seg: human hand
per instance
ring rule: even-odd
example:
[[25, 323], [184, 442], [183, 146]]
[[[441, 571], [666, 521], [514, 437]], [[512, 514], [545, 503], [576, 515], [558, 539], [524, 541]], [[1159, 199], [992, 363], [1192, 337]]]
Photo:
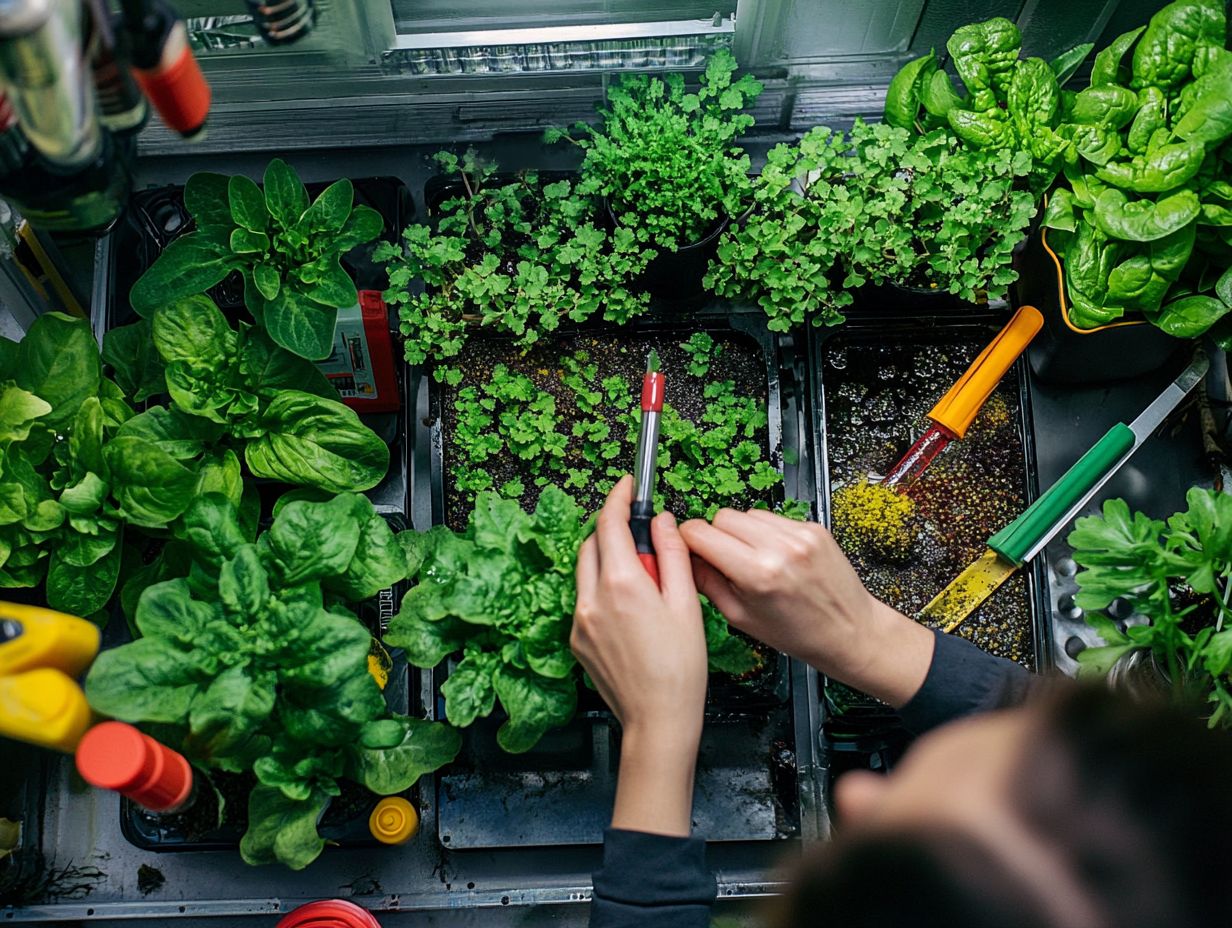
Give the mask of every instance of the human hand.
[[622, 725], [621, 765], [612, 827], [686, 836], [690, 830], [693, 775], [703, 719], [707, 679], [707, 654], [699, 600], [688, 551], [669, 512], [657, 515], [650, 526], [661, 580], [658, 588], [639, 561], [629, 526], [633, 479], [625, 476], [612, 491], [598, 519], [596, 532], [580, 547], [577, 569], [577, 601], [570, 644], [575, 654]]
[[820, 524], [796, 522], [763, 510], [744, 512], [722, 509], [711, 523], [694, 519], [680, 526], [680, 533], [693, 555], [694, 575], [698, 589], [713, 602], [733, 626], [779, 650], [806, 661], [825, 674], [901, 707], [919, 690], [932, 659], [933, 633], [875, 599], [866, 589], [828, 531]]

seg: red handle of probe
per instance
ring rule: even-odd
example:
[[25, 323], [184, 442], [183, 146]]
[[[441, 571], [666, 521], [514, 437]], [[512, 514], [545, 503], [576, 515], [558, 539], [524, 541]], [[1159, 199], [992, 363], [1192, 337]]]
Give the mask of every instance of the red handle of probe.
[[657, 559], [653, 553], [639, 553], [638, 557], [646, 571], [657, 586], [661, 586], [657, 563]]
[[651, 535], [651, 521], [653, 517], [652, 507], [653, 503], [649, 501], [634, 501], [630, 522], [630, 529], [634, 539], [637, 556], [653, 581], [659, 586], [659, 573]]

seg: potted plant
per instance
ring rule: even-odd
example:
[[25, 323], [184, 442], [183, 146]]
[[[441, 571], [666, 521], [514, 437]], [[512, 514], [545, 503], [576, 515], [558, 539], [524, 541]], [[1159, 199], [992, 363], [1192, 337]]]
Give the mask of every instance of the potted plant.
[[255, 321], [278, 346], [309, 360], [326, 359], [332, 350], [338, 309], [357, 304], [357, 287], [339, 260], [350, 250], [379, 236], [383, 223], [381, 215], [369, 206], [353, 206], [353, 186], [346, 178], [329, 185], [313, 202], [293, 168], [276, 158], [265, 169], [263, 189], [248, 177], [199, 172], [188, 179], [184, 191], [184, 205], [195, 221], [195, 230], [172, 241], [133, 286], [128, 299], [137, 315], [149, 316], [161, 306], [206, 291], [235, 272], [242, 275], [244, 302]]
[[407, 575], [406, 535], [399, 540], [365, 497], [345, 493], [317, 502], [291, 496], [281, 502], [268, 529], [259, 535], [225, 496], [209, 493], [198, 497], [184, 515], [177, 533], [187, 548], [184, 575], [155, 584], [142, 592], [136, 614], [137, 640], [103, 651], [91, 668], [84, 687], [92, 708], [103, 715], [150, 727], [204, 771], [255, 776], [247, 801], [247, 830], [238, 846], [246, 864], [281, 863], [298, 870], [312, 862], [326, 846], [317, 825], [346, 778], [381, 796], [408, 791], [421, 776], [451, 761], [460, 748], [459, 732], [441, 723], [391, 713], [368, 661], [374, 638], [352, 609]]
[[1179, 0], [1157, 12], [1146, 26], [1121, 35], [1096, 56], [1089, 85], [1066, 103], [1059, 132], [1072, 140], [1074, 152], [1049, 200], [1042, 222], [1051, 250], [1062, 265], [1066, 322], [1088, 356], [1098, 345], [1084, 333], [1097, 336], [1104, 363], [1086, 364], [1088, 375], [1112, 366], [1125, 375], [1165, 362], [1177, 343], [1162, 338], [1133, 370], [1122, 368], [1129, 328], [1108, 328], [1122, 322], [1146, 322], [1173, 339], [1190, 339], [1210, 331], [1221, 344], [1232, 339], [1232, 183], [1232, 150], [1226, 142], [1232, 134], [1232, 54], [1226, 47], [1226, 24], [1222, 5]]
[[[445, 362], [457, 355], [471, 330], [479, 329], [510, 335], [526, 347], [567, 321], [580, 322], [595, 316], [619, 324], [646, 310], [648, 298], [629, 289], [628, 282], [646, 266], [651, 254], [628, 228], [607, 231], [596, 222], [592, 200], [567, 179], [545, 184], [533, 171], [500, 183], [495, 165], [481, 163], [472, 150], [461, 156], [441, 152], [435, 158], [447, 174], [460, 177], [464, 192], [441, 203], [435, 224], [412, 224], [404, 230], [401, 244], [382, 243], [374, 250], [374, 259], [386, 262], [390, 285], [384, 299], [399, 308], [406, 361], [417, 366], [430, 361]], [[447, 364], [438, 364], [434, 372], [439, 379], [450, 375]], [[424, 291], [411, 292], [412, 281], [423, 281]]]
[[[1128, 661], [1145, 666], [1163, 686], [1184, 697], [1204, 701], [1211, 726], [1232, 726], [1232, 609], [1227, 592], [1232, 566], [1227, 539], [1232, 529], [1232, 496], [1197, 487], [1188, 490], [1186, 509], [1162, 521], [1131, 510], [1123, 500], [1108, 500], [1101, 515], [1079, 519], [1068, 539], [1078, 564], [1085, 568], [1075, 576], [1080, 590], [1074, 602], [1086, 611], [1086, 619], [1105, 642], [1103, 646], [1087, 648], [1079, 653], [1080, 673], [1093, 675], [1120, 674]], [[1121, 627], [1104, 612], [1114, 600], [1123, 601], [1132, 612], [1146, 618], [1146, 623]]]
[[601, 196], [616, 228], [630, 230], [638, 242], [658, 253], [640, 283], [656, 295], [678, 298], [701, 294], [701, 279], [716, 242], [726, 223], [746, 210], [749, 191], [749, 159], [736, 141], [755, 121], [744, 111], [759, 95], [763, 86], [750, 75], [735, 78], [736, 60], [725, 48], [712, 55], [696, 92], [687, 91], [682, 74], [653, 78], [646, 75], [626, 76], [611, 88], [598, 126], [580, 122], [573, 130], [549, 129], [546, 140], [570, 139], [584, 151], [579, 191]]
[[1010, 259], [1034, 212], [1033, 198], [1016, 183], [1031, 170], [1030, 155], [1005, 149], [967, 149], [942, 129], [919, 135], [884, 124], [870, 125], [858, 120], [847, 137], [822, 126], [810, 131], [795, 145], [776, 146], [754, 187], [754, 212], [724, 234], [705, 281], [720, 296], [756, 299], [770, 318], [770, 329], [783, 332], [811, 317], [814, 324], [838, 324], [860, 286], [890, 284], [943, 291], [970, 302], [1002, 295], [1015, 276]]

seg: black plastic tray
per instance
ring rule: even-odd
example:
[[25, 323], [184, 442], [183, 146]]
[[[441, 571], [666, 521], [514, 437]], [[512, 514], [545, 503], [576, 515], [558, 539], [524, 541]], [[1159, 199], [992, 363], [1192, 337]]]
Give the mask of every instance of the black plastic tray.
[[[946, 306], [943, 299], [935, 300], [932, 313], [908, 314], [901, 311], [902, 304], [896, 303], [896, 312], [872, 313], [867, 299], [840, 330], [810, 330], [808, 342], [810, 415], [816, 452], [813, 463], [818, 503], [826, 525], [830, 525], [831, 509], [825, 390], [822, 363], [827, 343], [838, 337], [856, 340], [897, 342], [902, 341], [943, 343], [948, 339], [990, 340], [1009, 318], [1005, 303], [982, 307], [959, 304]], [[828, 749], [851, 750], [871, 756], [887, 748], [892, 755], [899, 753], [901, 737], [895, 712], [883, 703], [829, 680], [822, 679], [826, 714], [826, 734], [831, 743]], [[1028, 367], [1020, 357], [1009, 376], [1016, 378], [1018, 430], [1023, 446], [1023, 478], [1027, 504], [1038, 495]], [[1052, 663], [1042, 567], [1037, 560], [1025, 569], [1031, 624], [1033, 659], [1037, 672], [1047, 669]], [[889, 297], [889, 291], [864, 296]], [[928, 305], [916, 303], [913, 310]]]
[[[569, 725], [549, 733], [535, 748], [523, 755], [506, 755], [494, 746], [499, 714], [476, 722], [464, 735], [464, 747], [457, 761], [438, 777], [438, 825], [441, 844], [456, 849], [599, 843], [614, 789], [619, 745], [618, 725], [599, 700], [582, 697], [578, 715]], [[800, 812], [795, 783], [792, 686], [789, 660], [780, 654], [764, 685], [753, 687], [713, 674], [707, 704], [707, 727], [702, 746], [695, 817], [700, 832], [717, 841], [770, 840], [788, 837], [799, 829]], [[782, 471], [785, 456], [799, 457], [799, 449], [785, 449], [778, 346], [760, 311], [732, 312], [697, 313], [685, 321], [646, 316], [620, 328], [596, 322], [562, 328], [562, 334], [687, 335], [700, 331], [751, 339], [766, 362], [769, 458]], [[442, 389], [425, 370], [418, 370], [421, 386], [411, 443], [416, 464], [426, 472], [430, 505], [415, 508], [426, 516], [416, 529], [444, 523], [446, 513], [441, 415]], [[449, 674], [446, 661], [427, 678], [437, 717], [444, 717], [440, 687]]]

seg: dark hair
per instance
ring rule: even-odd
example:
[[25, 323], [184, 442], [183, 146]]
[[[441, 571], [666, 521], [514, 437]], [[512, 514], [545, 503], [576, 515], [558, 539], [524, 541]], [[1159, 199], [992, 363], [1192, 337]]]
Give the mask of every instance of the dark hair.
[[[1210, 731], [1189, 711], [1169, 704], [1132, 702], [1101, 687], [1056, 684], [1026, 708], [1035, 719], [1012, 790], [1018, 816], [1073, 877], [1073, 887], [1102, 928], [1205, 928], [1232, 925], [1232, 895], [1227, 882], [1232, 865], [1232, 743], [1227, 733]], [[1067, 917], [1044, 899], [976, 838], [959, 832], [913, 831], [842, 834], [803, 868], [793, 890], [783, 902], [779, 923], [790, 928], [826, 924], [855, 928], [1064, 928], [1093, 925], [1092, 918]]]

